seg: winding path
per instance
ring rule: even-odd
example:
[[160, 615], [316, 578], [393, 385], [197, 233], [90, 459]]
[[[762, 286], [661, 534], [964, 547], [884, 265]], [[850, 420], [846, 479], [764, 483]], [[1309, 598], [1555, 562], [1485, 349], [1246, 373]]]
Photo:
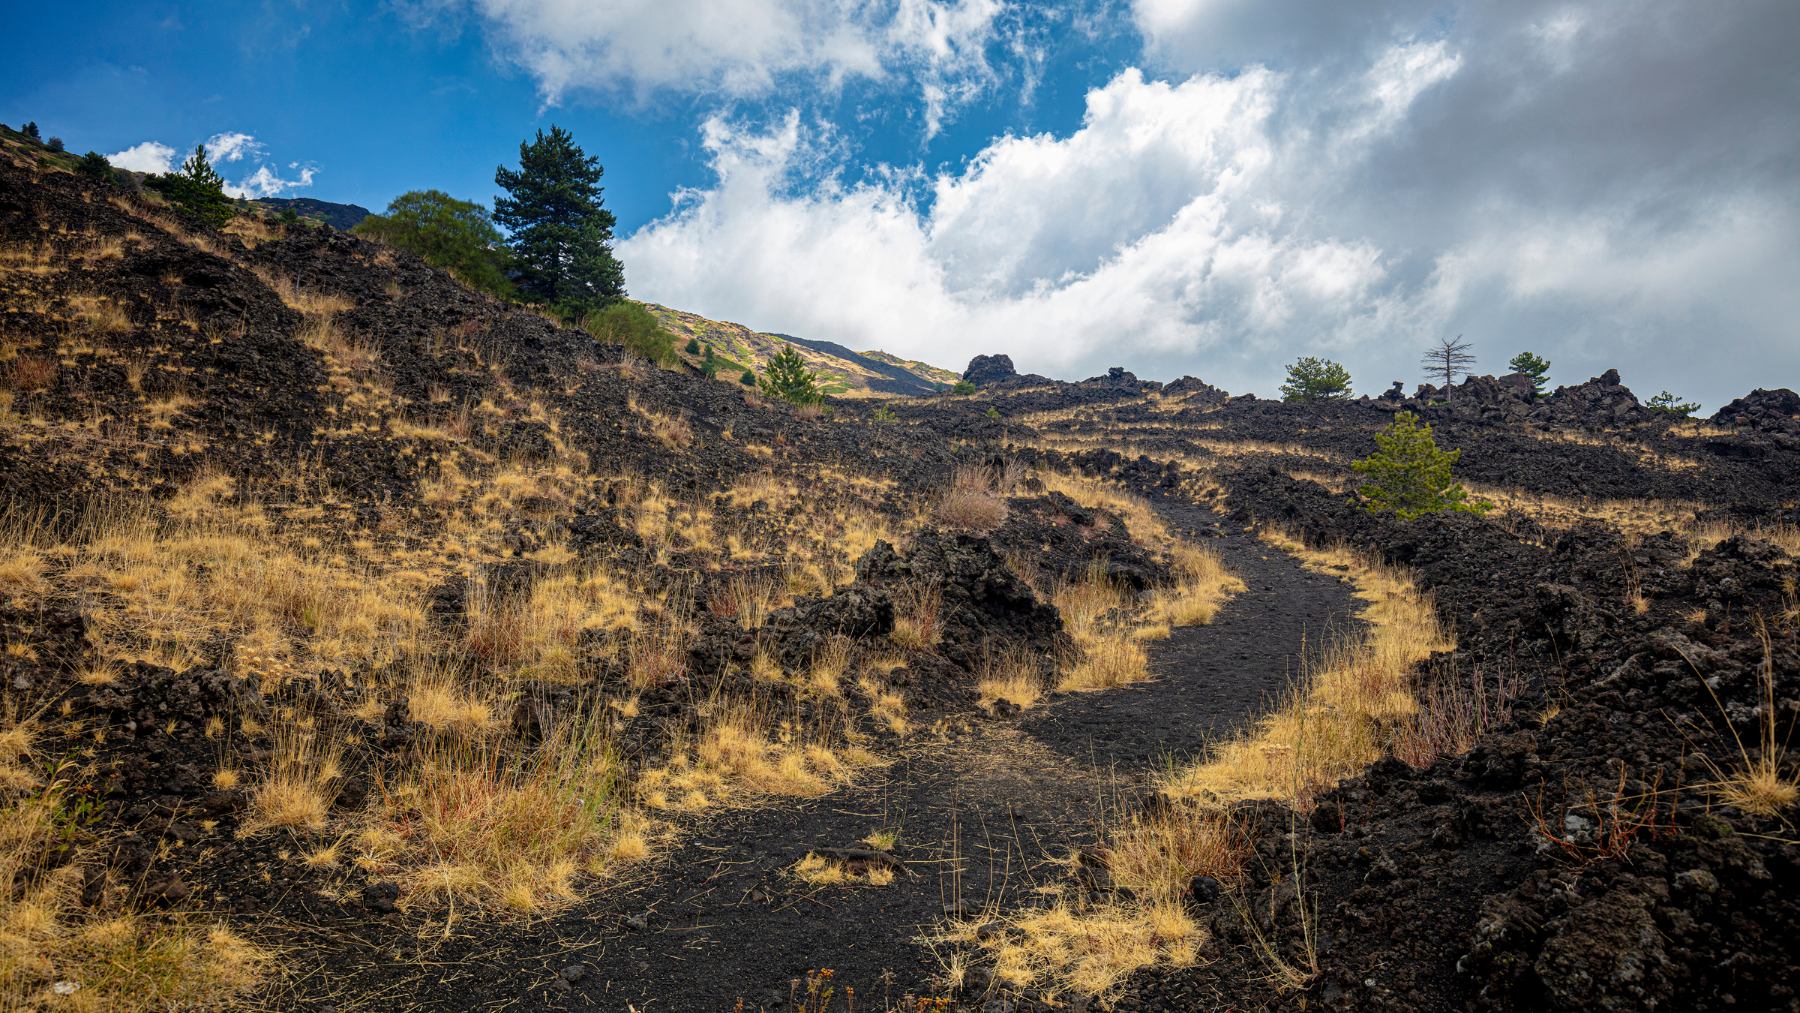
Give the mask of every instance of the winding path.
[[[447, 970], [434, 983], [415, 981], [405, 991], [426, 1006], [542, 1005], [584, 1010], [696, 1013], [731, 1010], [740, 995], [748, 1008], [786, 1008], [792, 982], [814, 966], [834, 968], [836, 985], [856, 988], [859, 1009], [875, 1009], [929, 983], [940, 968], [935, 955], [916, 938], [950, 910], [976, 911], [1011, 900], [1043, 880], [1045, 859], [1094, 840], [1096, 827], [1138, 795], [1170, 756], [1188, 757], [1263, 710], [1296, 674], [1305, 648], [1355, 624], [1349, 588], [1240, 533], [1220, 533], [1211, 514], [1179, 503], [1162, 503], [1164, 518], [1190, 538], [1210, 540], [1246, 586], [1208, 626], [1184, 628], [1150, 649], [1155, 680], [1114, 691], [1059, 695], [1015, 722], [984, 721], [944, 742], [921, 742], [856, 786], [824, 797], [717, 816], [648, 876], [634, 878], [584, 908], [494, 939], [454, 937], [432, 947], [431, 961]], [[786, 871], [812, 848], [851, 847], [879, 828], [896, 829], [904, 873], [889, 887], [808, 889]]]

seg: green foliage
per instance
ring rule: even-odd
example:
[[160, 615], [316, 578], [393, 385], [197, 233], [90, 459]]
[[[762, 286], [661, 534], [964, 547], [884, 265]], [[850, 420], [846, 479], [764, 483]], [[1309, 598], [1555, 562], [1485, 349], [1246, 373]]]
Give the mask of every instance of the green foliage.
[[668, 367], [678, 362], [674, 337], [651, 312], [639, 303], [621, 300], [589, 314], [582, 320], [582, 326], [599, 341], [620, 345], [662, 366]]
[[1699, 403], [1681, 401], [1679, 396], [1664, 390], [1645, 403], [1645, 407], [1660, 413], [1682, 417], [1690, 416], [1701, 408]]
[[963, 379], [956, 382], [951, 389], [951, 393], [955, 395], [962, 396], [972, 395], [976, 389], [974, 384], [970, 381]]
[[41, 139], [39, 127], [35, 121], [27, 121], [21, 129], [22, 134], [35, 141]]
[[1524, 374], [1531, 378], [1537, 396], [1544, 396], [1547, 380], [1547, 373], [1551, 363], [1529, 351], [1523, 351], [1511, 359], [1508, 364], [1513, 371]]
[[46, 141], [46, 146], [51, 152], [62, 153], [65, 149], [65, 143], [61, 137], [53, 136]]
[[1360, 491], [1365, 508], [1374, 513], [1391, 511], [1407, 522], [1428, 513], [1447, 511], [1486, 512], [1492, 505], [1480, 500], [1469, 501], [1467, 492], [1453, 477], [1452, 470], [1462, 451], [1441, 451], [1436, 445], [1429, 424], [1421, 424], [1411, 412], [1400, 412], [1388, 428], [1375, 436], [1377, 450], [1367, 458], [1353, 463], [1352, 468], [1366, 477]]
[[1348, 399], [1351, 393], [1349, 373], [1343, 366], [1331, 360], [1308, 356], [1298, 360], [1287, 367], [1287, 380], [1280, 388], [1283, 400], [1289, 402], [1313, 402]]
[[996, 407], [990, 405], [987, 409], [985, 413], [988, 418], [997, 420], [1001, 418], [1001, 416]]
[[752, 369], [746, 368], [742, 373], [738, 381], [744, 386], [753, 388], [757, 386], [757, 377]]
[[708, 379], [716, 379], [719, 371], [719, 364], [713, 348], [709, 345], [705, 347], [700, 367], [702, 375]]
[[211, 164], [202, 145], [197, 145], [194, 151], [184, 162], [180, 171], [150, 177], [146, 182], [149, 187], [163, 194], [178, 211], [190, 218], [216, 228], [228, 222], [234, 214], [234, 203], [224, 192], [224, 181]]
[[824, 395], [819, 386], [817, 374], [807, 367], [805, 361], [791, 344], [786, 346], [768, 359], [761, 382], [761, 389], [768, 396], [786, 401], [797, 406], [822, 404]]
[[437, 189], [407, 192], [391, 201], [384, 215], [371, 215], [353, 228], [351, 232], [412, 252], [432, 266], [448, 270], [468, 286], [507, 299], [515, 294], [506, 272], [507, 257], [501, 235], [486, 210], [476, 203], [456, 199]]
[[77, 165], [77, 171], [82, 175], [101, 183], [111, 183], [114, 179], [113, 171], [108, 160], [97, 152], [90, 150], [80, 159]]
[[532, 142], [520, 142], [520, 169], [497, 168], [496, 184], [508, 194], [495, 199], [493, 219], [509, 230], [519, 289], [528, 299], [550, 303], [570, 317], [621, 301], [625, 294], [623, 270], [612, 249], [615, 216], [604, 207], [600, 182], [604, 171], [597, 159], [585, 154], [567, 131], [553, 125], [547, 135], [540, 129]]
[[685, 353], [692, 355], [697, 355], [701, 353], [701, 345], [696, 338], [690, 337], [684, 348]]
[[873, 422], [884, 424], [891, 424], [898, 423], [899, 418], [890, 407], [884, 404], [877, 407], [871, 417]]

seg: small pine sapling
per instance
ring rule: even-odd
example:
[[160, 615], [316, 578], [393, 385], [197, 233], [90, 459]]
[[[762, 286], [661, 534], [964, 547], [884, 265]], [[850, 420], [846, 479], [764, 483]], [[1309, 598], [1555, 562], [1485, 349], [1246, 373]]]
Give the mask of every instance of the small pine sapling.
[[1405, 522], [1430, 513], [1446, 511], [1485, 513], [1493, 504], [1469, 498], [1466, 489], [1453, 478], [1452, 470], [1462, 451], [1443, 451], [1436, 446], [1430, 425], [1421, 423], [1411, 412], [1398, 412], [1389, 428], [1375, 436], [1377, 450], [1367, 458], [1353, 463], [1352, 468], [1366, 478], [1359, 491], [1364, 507], [1373, 513], [1392, 512]]

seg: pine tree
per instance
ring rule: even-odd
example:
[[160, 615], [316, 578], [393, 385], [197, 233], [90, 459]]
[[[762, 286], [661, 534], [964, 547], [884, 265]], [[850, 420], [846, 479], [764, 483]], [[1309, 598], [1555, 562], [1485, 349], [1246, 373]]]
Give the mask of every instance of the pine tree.
[[1530, 377], [1537, 396], [1544, 396], [1550, 362], [1529, 351], [1523, 351], [1511, 359], [1508, 364], [1512, 370]]
[[1280, 388], [1283, 400], [1289, 402], [1310, 402], [1344, 400], [1350, 398], [1350, 374], [1342, 365], [1330, 360], [1307, 356], [1287, 366], [1287, 381]]
[[746, 368], [740, 376], [739, 381], [743, 386], [755, 388], [757, 385], [757, 377], [752, 369]]
[[790, 344], [769, 358], [761, 382], [763, 393], [798, 406], [814, 405], [822, 402], [824, 396], [818, 385], [818, 376], [807, 367], [805, 361]]
[[616, 217], [603, 206], [602, 166], [573, 142], [571, 134], [553, 125], [548, 134], [538, 130], [534, 141], [520, 143], [520, 169], [497, 168], [495, 179], [507, 195], [496, 197], [493, 218], [508, 229], [518, 271], [517, 286], [528, 298], [550, 303], [573, 318], [625, 297], [623, 268], [611, 250]]
[[1445, 399], [1450, 396], [1450, 389], [1458, 376], [1467, 375], [1469, 367], [1475, 363], [1475, 356], [1469, 352], [1470, 344], [1461, 340], [1460, 334], [1454, 339], [1442, 339], [1424, 354], [1421, 362], [1422, 366], [1434, 379], [1441, 376]]
[[1682, 417], [1692, 416], [1701, 407], [1699, 403], [1682, 401], [1679, 396], [1664, 390], [1645, 403], [1645, 407], [1656, 412]]
[[713, 347], [709, 345], [705, 347], [700, 367], [702, 375], [708, 379], [716, 379], [719, 368]]
[[1367, 458], [1352, 463], [1353, 469], [1367, 478], [1359, 490], [1366, 510], [1377, 513], [1391, 511], [1407, 522], [1428, 513], [1447, 511], [1486, 512], [1492, 504], [1469, 500], [1465, 488], [1453, 478], [1452, 470], [1462, 451], [1441, 451], [1436, 445], [1429, 424], [1421, 424], [1411, 412], [1400, 412], [1388, 429], [1374, 436], [1378, 449]]
[[233, 201], [224, 193], [224, 180], [211, 164], [202, 145], [197, 145], [194, 151], [184, 162], [180, 171], [151, 177], [146, 184], [161, 193], [186, 216], [211, 226], [218, 227], [230, 221], [234, 213]]

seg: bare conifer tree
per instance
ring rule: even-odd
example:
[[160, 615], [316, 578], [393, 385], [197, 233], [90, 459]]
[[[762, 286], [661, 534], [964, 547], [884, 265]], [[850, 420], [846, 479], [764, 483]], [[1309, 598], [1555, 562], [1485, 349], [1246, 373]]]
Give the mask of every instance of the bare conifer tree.
[[1475, 356], [1469, 352], [1471, 345], [1463, 340], [1460, 334], [1454, 339], [1441, 339], [1423, 355], [1421, 365], [1430, 377], [1442, 377], [1442, 385], [1446, 400], [1450, 397], [1450, 388], [1458, 376], [1467, 375], [1470, 367], [1476, 362]]

